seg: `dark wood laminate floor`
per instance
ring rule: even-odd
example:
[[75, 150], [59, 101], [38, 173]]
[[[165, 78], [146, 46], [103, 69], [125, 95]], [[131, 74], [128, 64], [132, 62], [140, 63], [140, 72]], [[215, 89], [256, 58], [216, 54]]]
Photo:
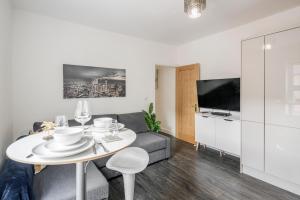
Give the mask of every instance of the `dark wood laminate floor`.
[[[135, 191], [135, 199], [138, 200], [300, 200], [300, 197], [266, 183], [245, 175], [239, 174], [239, 160], [231, 158], [226, 156], [222, 158], [219, 157], [218, 153], [212, 150], [201, 150], [197, 152], [191, 144], [172, 138], [172, 151], [173, 155], [170, 159], [150, 165], [145, 171], [136, 176]], [[110, 195], [109, 200], [119, 200], [124, 199], [123, 183], [122, 176], [109, 181], [110, 187]]]

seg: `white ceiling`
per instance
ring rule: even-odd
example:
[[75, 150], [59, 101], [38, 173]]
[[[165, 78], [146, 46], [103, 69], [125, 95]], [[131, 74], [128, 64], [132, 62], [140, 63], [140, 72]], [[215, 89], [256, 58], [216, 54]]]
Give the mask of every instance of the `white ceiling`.
[[300, 6], [300, 0], [207, 0], [207, 7], [202, 16], [197, 19], [191, 19], [186, 16], [183, 11], [183, 0], [14, 0], [13, 3], [16, 8], [54, 17], [102, 29], [132, 36], [169, 44], [178, 44], [186, 42], [214, 33], [221, 31], [253, 21], [293, 7]]

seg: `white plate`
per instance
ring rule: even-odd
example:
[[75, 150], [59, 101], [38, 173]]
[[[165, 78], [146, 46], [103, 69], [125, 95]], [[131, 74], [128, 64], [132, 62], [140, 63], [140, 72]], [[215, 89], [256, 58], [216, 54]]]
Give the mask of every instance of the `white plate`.
[[[113, 129], [113, 127], [105, 128], [96, 127], [92, 125], [88, 130], [88, 131], [97, 132], [103, 132], [112, 131]], [[125, 126], [124, 124], [120, 123], [118, 123], [118, 129], [120, 130], [124, 128]]]
[[81, 153], [91, 148], [94, 144], [94, 139], [92, 138], [88, 138], [87, 137], [88, 141], [85, 145], [80, 148], [73, 150], [61, 152], [52, 152], [45, 148], [45, 143], [42, 143], [38, 145], [32, 149], [32, 153], [36, 156], [43, 159], [60, 158], [71, 156]]
[[74, 150], [79, 148], [86, 144], [88, 142], [88, 138], [84, 137], [82, 137], [82, 139], [76, 143], [72, 145], [63, 145], [58, 143], [54, 140], [52, 140], [49, 142], [44, 143], [46, 149], [47, 149], [53, 152], [58, 152]]

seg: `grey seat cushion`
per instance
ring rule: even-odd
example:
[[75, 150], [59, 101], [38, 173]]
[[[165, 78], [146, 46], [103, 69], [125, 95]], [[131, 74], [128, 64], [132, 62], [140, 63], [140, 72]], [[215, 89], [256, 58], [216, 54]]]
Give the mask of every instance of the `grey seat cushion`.
[[136, 139], [131, 146], [143, 148], [144, 149], [149, 153], [159, 150], [164, 149], [167, 147], [167, 139], [156, 133], [148, 132], [147, 132], [148, 133], [144, 133], [138, 134]]
[[144, 116], [144, 112], [135, 112], [137, 113], [119, 114], [118, 117], [118, 121], [121, 123], [125, 124], [125, 127], [130, 129], [137, 133], [143, 133], [148, 131], [149, 130], [145, 121]]
[[[49, 166], [41, 172], [34, 177], [33, 186], [35, 200], [75, 200], [76, 192], [76, 170], [75, 163], [71, 165]], [[86, 186], [87, 194], [87, 200], [96, 200], [108, 198], [109, 190], [108, 182], [101, 172], [97, 168], [91, 161], [87, 168], [87, 188]]]
[[[155, 133], [149, 132], [145, 132], [147, 133], [143, 133], [137, 134], [137, 137], [133, 144], [129, 146], [144, 148], [142, 149], [144, 149], [149, 153], [163, 149], [167, 149], [169, 147], [170, 143], [169, 138], [165, 136]], [[110, 157], [106, 157], [96, 160], [94, 160], [94, 162], [98, 168], [101, 168], [105, 166], [107, 164], [106, 163]], [[163, 159], [168, 157], [168, 155], [167, 155], [163, 157]], [[170, 151], [169, 148], [168, 151]]]
[[[117, 119], [117, 115], [115, 114], [106, 114], [104, 115], [92, 115], [92, 116], [91, 120], [86, 123], [86, 125], [91, 125], [93, 124], [93, 120], [97, 118], [108, 117], [113, 119]], [[80, 126], [81, 124], [77, 122], [73, 119], [68, 121], [70, 127], [71, 126]]]

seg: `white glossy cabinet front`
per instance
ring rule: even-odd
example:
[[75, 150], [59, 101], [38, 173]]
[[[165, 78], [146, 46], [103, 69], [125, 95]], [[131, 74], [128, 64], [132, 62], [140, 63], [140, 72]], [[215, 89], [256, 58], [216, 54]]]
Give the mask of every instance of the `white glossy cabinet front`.
[[232, 120], [228, 121], [222, 118], [216, 118], [216, 145], [218, 149], [222, 149], [224, 151], [240, 156], [240, 141], [241, 137], [240, 130], [241, 129], [240, 122], [239, 120]]
[[300, 129], [291, 128], [278, 126], [274, 126], [266, 125], [266, 153], [265, 157], [266, 161], [266, 172], [272, 175], [283, 179], [300, 185]]
[[241, 95], [242, 120], [255, 122], [259, 122], [264, 123], [264, 48], [263, 50], [264, 44], [264, 37], [260, 37], [242, 42], [242, 78], [241, 85], [242, 97]]
[[200, 139], [197, 141], [201, 143], [213, 147], [215, 147], [215, 122], [213, 117], [204, 117], [200, 115], [199, 114], [196, 118], [200, 119], [196, 122], [199, 129], [197, 130], [198, 136], [197, 138]]
[[203, 116], [200, 114], [196, 114], [195, 120], [196, 128], [196, 141], [202, 144], [236, 156], [240, 156], [241, 147], [240, 142], [241, 144], [241, 131], [240, 120], [233, 120], [227, 121], [222, 117], [211, 116], [211, 115], [207, 116]]
[[243, 121], [242, 122], [242, 164], [248, 167], [252, 168], [256, 170], [264, 171], [264, 123], [249, 122]]
[[[241, 94], [242, 104], [242, 162], [243, 166], [247, 166], [246, 173], [293, 192], [300, 193], [300, 28], [290, 30], [264, 36], [264, 70], [263, 72], [260, 67], [262, 62], [261, 49], [258, 48], [263, 39], [259, 38], [243, 42], [242, 46], [243, 50], [242, 59], [242, 89]], [[264, 106], [261, 105], [262, 99], [261, 88], [264, 88]], [[254, 75], [256, 71], [258, 78], [258, 83]], [[264, 82], [260, 81], [263, 74]], [[244, 55], [244, 53], [248, 53], [253, 55]], [[257, 119], [255, 119], [255, 113], [257, 113]], [[264, 119], [262, 119], [262, 113], [264, 113]], [[254, 102], [253, 99], [259, 100]]]
[[265, 104], [265, 112], [266, 116], [265, 121], [266, 124], [286, 126], [289, 127], [300, 128], [300, 28], [278, 33], [272, 35], [266, 36], [266, 44], [269, 48], [265, 52], [265, 69], [266, 67], [265, 78], [266, 83], [265, 90], [265, 95], [266, 99]]

